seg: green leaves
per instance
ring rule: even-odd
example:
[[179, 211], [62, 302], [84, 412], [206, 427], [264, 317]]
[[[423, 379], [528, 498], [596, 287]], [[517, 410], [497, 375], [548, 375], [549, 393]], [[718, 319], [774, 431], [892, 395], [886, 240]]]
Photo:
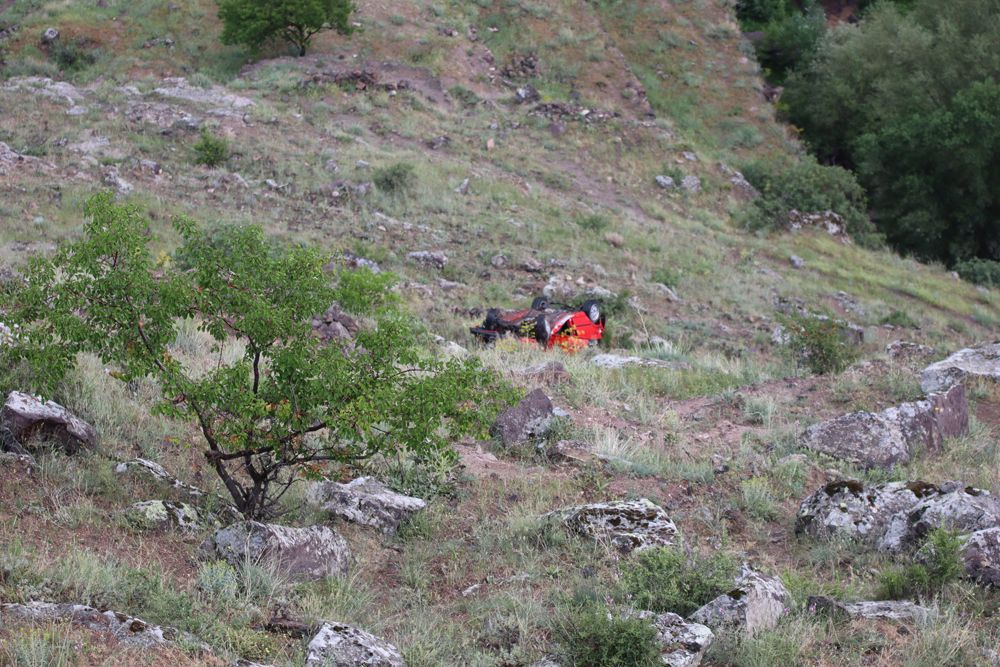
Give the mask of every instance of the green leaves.
[[[110, 194], [91, 198], [85, 209], [90, 219], [80, 240], [65, 246], [51, 259], [33, 258], [22, 286], [0, 297], [0, 320], [20, 328], [16, 346], [0, 348], [5, 361], [27, 364], [36, 371], [37, 389], [53, 390], [80, 352], [97, 353], [115, 376], [126, 379], [149, 375], [160, 381], [164, 397], [160, 412], [197, 421], [207, 443], [206, 455], [246, 516], [266, 516], [296, 473], [286, 470], [306, 463], [354, 460], [405, 449], [419, 457], [449, 451], [451, 438], [485, 429], [492, 416], [515, 397], [512, 389], [473, 360], [441, 361], [418, 348], [411, 319], [401, 312], [391, 290], [395, 277], [364, 270], [339, 274], [336, 288], [322, 268], [328, 259], [315, 248], [275, 245], [258, 227], [227, 227], [210, 234], [183, 217], [173, 223], [183, 242], [176, 253], [184, 262], [155, 262], [151, 254], [149, 224], [137, 206], [116, 203]], [[374, 318], [352, 343], [328, 346], [312, 333], [311, 320], [338, 298], [353, 312]], [[201, 362], [174, 350], [179, 322], [192, 319], [217, 342], [214, 350], [204, 350]], [[225, 363], [221, 346], [242, 350], [236, 359]]]
[[226, 44], [242, 44], [256, 51], [270, 40], [279, 39], [289, 42], [297, 48], [300, 56], [304, 56], [312, 37], [320, 31], [333, 30], [346, 35], [354, 30], [349, 18], [356, 8], [352, 0], [219, 0], [219, 16], [224, 25], [221, 41]]

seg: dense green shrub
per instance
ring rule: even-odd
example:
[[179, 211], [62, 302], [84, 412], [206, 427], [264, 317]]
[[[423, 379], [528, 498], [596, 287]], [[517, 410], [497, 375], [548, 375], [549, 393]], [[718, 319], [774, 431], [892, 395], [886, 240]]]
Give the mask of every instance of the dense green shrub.
[[194, 146], [196, 164], [214, 167], [224, 164], [229, 158], [230, 151], [228, 142], [224, 138], [216, 136], [206, 129], [203, 129], [199, 139]]
[[246, 46], [255, 52], [271, 40], [279, 39], [294, 45], [299, 56], [305, 56], [312, 37], [321, 31], [332, 30], [344, 35], [352, 33], [353, 27], [350, 18], [356, 7], [351, 0], [219, 0], [219, 16], [224, 25], [221, 39], [224, 44], [237, 44]]
[[764, 69], [768, 79], [780, 84], [792, 69], [809, 60], [814, 53], [819, 42], [826, 30], [826, 18], [823, 8], [816, 4], [812, 4], [802, 11], [793, 11], [782, 17], [772, 20], [763, 27], [763, 37], [755, 44], [757, 59]]
[[414, 166], [410, 163], [401, 162], [375, 170], [373, 180], [377, 188], [381, 191], [392, 196], [404, 196], [408, 194], [416, 187], [417, 177]]
[[807, 314], [781, 315], [779, 321], [788, 337], [788, 345], [813, 373], [820, 374], [839, 373], [857, 358], [857, 350], [850, 344], [845, 336], [844, 324], [830, 317]]
[[744, 225], [753, 230], [781, 228], [787, 224], [789, 212], [794, 209], [804, 212], [833, 211], [843, 217], [849, 233], [861, 244], [876, 245], [879, 239], [866, 213], [866, 201], [864, 191], [850, 172], [841, 168], [824, 166], [809, 157], [797, 162], [759, 160], [742, 166], [744, 175], [761, 194], [750, 205], [744, 216]]
[[573, 609], [561, 623], [559, 628], [562, 650], [570, 665], [577, 667], [654, 667], [660, 664], [660, 654], [656, 641], [656, 631], [647, 620], [624, 618], [600, 604], [591, 603]]
[[[0, 368], [33, 367], [28, 390], [51, 395], [84, 352], [98, 356], [113, 377], [126, 382], [150, 376], [162, 387], [161, 413], [196, 423], [202, 434], [205, 460], [222, 481], [238, 509], [249, 518], [268, 517], [297, 476], [326, 462], [347, 463], [400, 452], [456, 458], [450, 439], [461, 433], [484, 432], [489, 416], [514, 399], [514, 392], [476, 360], [440, 360], [421, 353], [409, 318], [394, 305], [371, 297], [387, 290], [376, 274], [351, 274], [344, 291], [330, 285], [330, 276], [323, 270], [328, 258], [315, 248], [274, 246], [259, 227], [232, 227], [220, 244], [211, 240], [189, 219], [174, 222], [190, 270], [153, 257], [150, 221], [136, 205], [117, 204], [110, 192], [91, 198], [84, 209], [89, 219], [79, 240], [67, 244], [51, 257], [33, 256], [17, 288], [0, 292], [0, 319], [20, 332], [12, 345], [0, 346]], [[361, 307], [374, 323], [356, 334], [357, 346], [365, 351], [363, 363], [337, 345], [327, 345], [313, 334], [311, 318], [342, 298]], [[244, 354], [226, 363], [220, 360], [206, 371], [175, 348], [178, 334], [193, 323], [219, 346], [230, 345]]]
[[49, 48], [50, 55], [62, 71], [71, 73], [80, 71], [94, 64], [97, 60], [94, 44], [89, 40], [77, 38], [64, 40], [60, 39], [55, 41]]
[[962, 279], [974, 284], [989, 287], [1000, 287], [1000, 261], [973, 258], [968, 260], [958, 262], [954, 265], [954, 269]]
[[638, 608], [659, 612], [672, 612], [686, 616], [732, 587], [737, 571], [737, 562], [730, 556], [719, 552], [705, 558], [690, 554], [678, 547], [666, 547], [643, 551], [625, 565], [622, 572], [622, 587], [631, 602]]
[[736, 13], [740, 21], [752, 25], [763, 25], [775, 20], [780, 20], [789, 14], [791, 8], [789, 0], [736, 0]]
[[895, 566], [880, 575], [879, 599], [900, 599], [934, 595], [939, 592], [944, 586], [960, 577], [964, 571], [961, 555], [962, 540], [955, 534], [943, 528], [938, 528], [929, 533], [925, 543], [916, 554], [916, 562]]
[[872, 216], [891, 244], [906, 252], [949, 263], [973, 257], [1000, 260], [1000, 163], [994, 158], [1000, 151], [1000, 86], [995, 77], [1000, 64], [994, 44], [1000, 43], [1000, 27], [995, 0], [956, 0], [945, 4], [931, 0], [916, 0], [908, 10], [887, 1], [873, 6], [859, 26], [847, 26], [831, 32], [820, 43], [815, 57], [789, 77], [782, 99], [790, 117], [819, 159], [853, 168], [868, 194]]
[[605, 215], [595, 213], [595, 214], [582, 215], [576, 218], [576, 223], [582, 228], [589, 231], [598, 232], [605, 230], [610, 226], [611, 220]]

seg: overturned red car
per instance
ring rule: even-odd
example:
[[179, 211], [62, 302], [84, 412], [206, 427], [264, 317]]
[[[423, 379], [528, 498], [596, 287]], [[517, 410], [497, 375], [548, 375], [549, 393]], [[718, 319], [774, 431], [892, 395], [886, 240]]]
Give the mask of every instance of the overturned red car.
[[482, 326], [470, 328], [471, 333], [483, 342], [488, 344], [507, 336], [515, 337], [525, 342], [535, 343], [547, 349], [558, 347], [566, 351], [574, 351], [597, 344], [602, 339], [605, 328], [605, 319], [601, 303], [596, 300], [586, 300], [577, 308], [563, 304], [550, 302], [547, 297], [537, 297], [532, 303], [530, 309], [506, 311], [495, 308], [488, 310]]

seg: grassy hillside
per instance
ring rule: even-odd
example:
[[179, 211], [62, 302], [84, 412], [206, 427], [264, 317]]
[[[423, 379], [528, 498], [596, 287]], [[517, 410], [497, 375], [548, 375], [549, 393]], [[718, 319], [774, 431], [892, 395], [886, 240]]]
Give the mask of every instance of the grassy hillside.
[[[0, 273], [16, 270], [31, 252], [48, 252], [82, 229], [81, 203], [96, 190], [113, 187], [148, 211], [155, 242], [168, 255], [176, 244], [168, 220], [183, 213], [207, 225], [254, 222], [279, 239], [319, 244], [341, 265], [349, 252], [399, 274], [406, 303], [432, 334], [457, 342], [526, 388], [535, 384], [519, 371], [551, 355], [518, 348], [477, 349], [468, 332], [488, 307], [523, 305], [546, 287], [608, 290], [610, 349], [678, 362], [674, 367], [598, 368], [586, 356], [560, 357], [573, 379], [545, 389], [569, 413], [551, 439], [584, 439], [613, 464], [554, 465], [532, 452], [499, 452], [492, 443], [460, 442], [463, 464], [451, 496], [435, 496], [428, 511], [394, 539], [340, 524], [359, 560], [347, 581], [289, 587], [264, 570], [233, 601], [205, 591], [206, 568], [194, 555], [203, 535], [142, 532], [120, 519], [119, 509], [159, 492], [144, 482], [119, 483], [112, 462], [145, 455], [199, 487], [218, 486], [201, 460], [193, 426], [147, 415], [156, 386], [122, 387], [89, 358], [58, 398], [102, 432], [102, 456], [43, 456], [32, 477], [9, 466], [0, 469], [0, 600], [44, 599], [91, 602], [193, 632], [225, 656], [300, 665], [305, 642], [261, 629], [273, 613], [352, 622], [394, 642], [412, 665], [526, 665], [559, 647], [561, 622], [571, 599], [612, 596], [623, 572], [605, 549], [539, 527], [538, 514], [584, 500], [648, 497], [671, 512], [692, 555], [728, 554], [783, 577], [796, 602], [786, 622], [752, 641], [719, 640], [707, 664], [974, 664], [997, 636], [993, 597], [964, 582], [942, 592], [940, 623], [907, 632], [818, 620], [804, 610], [807, 595], [821, 592], [868, 600], [891, 563], [885, 557], [796, 538], [791, 530], [800, 499], [839, 474], [868, 475], [841, 462], [798, 452], [794, 437], [809, 423], [856, 409], [878, 409], [919, 396], [915, 362], [888, 361], [884, 345], [900, 338], [934, 346], [939, 354], [993, 338], [1000, 316], [1000, 296], [888, 251], [864, 249], [818, 230], [752, 236], [738, 224], [749, 197], [728, 171], [754, 160], [795, 158], [801, 149], [766, 101], [753, 59], [724, 0], [360, 2], [357, 35], [322, 35], [307, 58], [276, 57], [249, 64], [239, 50], [218, 45], [214, 4], [207, 0], [84, 3], [29, 0], [0, 4], [0, 26], [17, 25], [6, 43], [0, 94], [0, 140], [21, 158], [0, 157]], [[848, 319], [866, 330], [858, 364], [836, 376], [813, 376], [772, 338], [779, 303], [788, 301]], [[1000, 489], [995, 450], [999, 394], [987, 385], [972, 390], [976, 410], [970, 436], [887, 476], [896, 479], [955, 480]], [[82, 664], [135, 664], [101, 641], [64, 628], [43, 636], [0, 628], [18, 646], [39, 642], [57, 653], [85, 642]], [[196, 164], [200, 129], [227, 140], [231, 155], [216, 168]], [[143, 656], [151, 664], [199, 664], [210, 659], [190, 651]], [[192, 356], [211, 356], [211, 342], [195, 332], [176, 344]], [[655, 176], [699, 177], [699, 192], [658, 187]], [[426, 249], [448, 255], [442, 269], [416, 264], [406, 254]], [[516, 87], [536, 87], [544, 106], [516, 103]], [[60, 29], [61, 54], [38, 40], [49, 25]], [[289, 522], [318, 520], [291, 500]], [[435, 477], [426, 474], [410, 490], [430, 493]]]

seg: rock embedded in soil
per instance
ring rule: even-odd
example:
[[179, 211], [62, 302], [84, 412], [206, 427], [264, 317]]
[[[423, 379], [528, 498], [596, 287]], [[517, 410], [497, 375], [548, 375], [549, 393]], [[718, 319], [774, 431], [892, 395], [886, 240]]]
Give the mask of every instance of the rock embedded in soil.
[[637, 500], [604, 502], [564, 508], [544, 515], [543, 519], [560, 523], [572, 532], [601, 541], [606, 541], [623, 553], [639, 552], [651, 548], [672, 545], [678, 534], [677, 527], [664, 510], [648, 499], [642, 498]]
[[938, 493], [928, 495], [907, 510], [899, 512], [892, 518], [878, 544], [880, 550], [895, 553], [918, 547], [930, 531], [939, 528], [945, 528], [964, 534], [1000, 526], [1000, 501], [988, 491], [955, 482], [941, 485]]
[[840, 602], [824, 596], [812, 596], [808, 599], [807, 608], [814, 613], [823, 613], [852, 619], [883, 620], [901, 622], [923, 622], [933, 618], [936, 614], [933, 610], [909, 601], [863, 601], [850, 603]]
[[395, 533], [401, 524], [426, 507], [427, 503], [422, 499], [397, 493], [378, 480], [371, 477], [360, 477], [346, 484], [330, 481], [314, 483], [309, 488], [307, 495], [308, 502], [346, 521], [375, 528], [385, 533]]
[[0, 430], [6, 430], [10, 437], [22, 444], [37, 436], [57, 442], [67, 453], [72, 454], [81, 449], [93, 449], [97, 447], [98, 437], [94, 427], [71, 413], [65, 408], [51, 401], [42, 402], [39, 398], [25, 393], [14, 391], [9, 394], [0, 413]]
[[548, 396], [540, 389], [536, 389], [524, 397], [518, 404], [503, 411], [497, 418], [490, 428], [490, 434], [507, 447], [515, 446], [544, 436], [551, 426], [554, 415], [554, 407]]
[[689, 620], [702, 624], [716, 631], [723, 629], [738, 629], [750, 638], [758, 632], [774, 628], [780, 619], [788, 610], [792, 601], [788, 591], [779, 579], [762, 575], [747, 568], [737, 580], [735, 588], [711, 601], [690, 615]]
[[547, 384], [559, 384], [571, 380], [571, 376], [563, 364], [558, 361], [551, 360], [521, 369], [518, 374], [527, 380]]
[[968, 406], [964, 386], [958, 383], [942, 393], [929, 395], [925, 400], [901, 404], [878, 413], [854, 412], [810, 426], [799, 439], [802, 446], [869, 468], [887, 468], [909, 462], [918, 451], [939, 451], [945, 438], [962, 436], [968, 432]]
[[1000, 341], [977, 347], [960, 350], [943, 360], [926, 367], [921, 374], [921, 388], [926, 393], [939, 392], [944, 391], [970, 376], [987, 378], [993, 380], [1000, 380]]
[[136, 527], [146, 530], [162, 530], [175, 528], [188, 531], [197, 531], [201, 529], [207, 524], [215, 523], [213, 519], [203, 515], [194, 507], [189, 504], [171, 501], [157, 500], [151, 500], [132, 504], [123, 511], [125, 518]]
[[642, 619], [650, 622], [656, 631], [656, 641], [659, 646], [662, 664], [672, 667], [695, 667], [701, 663], [705, 653], [714, 640], [714, 634], [707, 626], [697, 623], [688, 622], [678, 615], [670, 612], [658, 614], [650, 611], [638, 611], [625, 614], [626, 617]]
[[929, 346], [908, 341], [900, 340], [896, 340], [887, 345], [885, 351], [889, 358], [898, 361], [906, 361], [918, 358], [931, 356], [935, 354], [935, 349]]
[[839, 480], [827, 484], [802, 501], [796, 519], [795, 532], [818, 538], [853, 538], [874, 542], [881, 538], [886, 528], [897, 513], [906, 512], [924, 498], [938, 493], [938, 487], [922, 482], [893, 482], [869, 486], [854, 480]]
[[405, 667], [405, 663], [401, 654], [395, 646], [365, 631], [343, 623], [335, 622], [324, 622], [308, 645], [305, 666], [310, 667]]
[[961, 550], [961, 556], [966, 573], [969, 578], [983, 586], [995, 588], [1000, 588], [1000, 527], [992, 527], [972, 533], [965, 542]]
[[252, 521], [243, 521], [218, 530], [201, 545], [201, 554], [206, 559], [216, 558], [224, 560], [237, 569], [248, 563], [266, 563], [274, 566], [294, 581], [310, 581], [346, 575], [351, 558], [350, 550], [344, 538], [330, 528], [323, 526], [314, 526], [298, 528]]

